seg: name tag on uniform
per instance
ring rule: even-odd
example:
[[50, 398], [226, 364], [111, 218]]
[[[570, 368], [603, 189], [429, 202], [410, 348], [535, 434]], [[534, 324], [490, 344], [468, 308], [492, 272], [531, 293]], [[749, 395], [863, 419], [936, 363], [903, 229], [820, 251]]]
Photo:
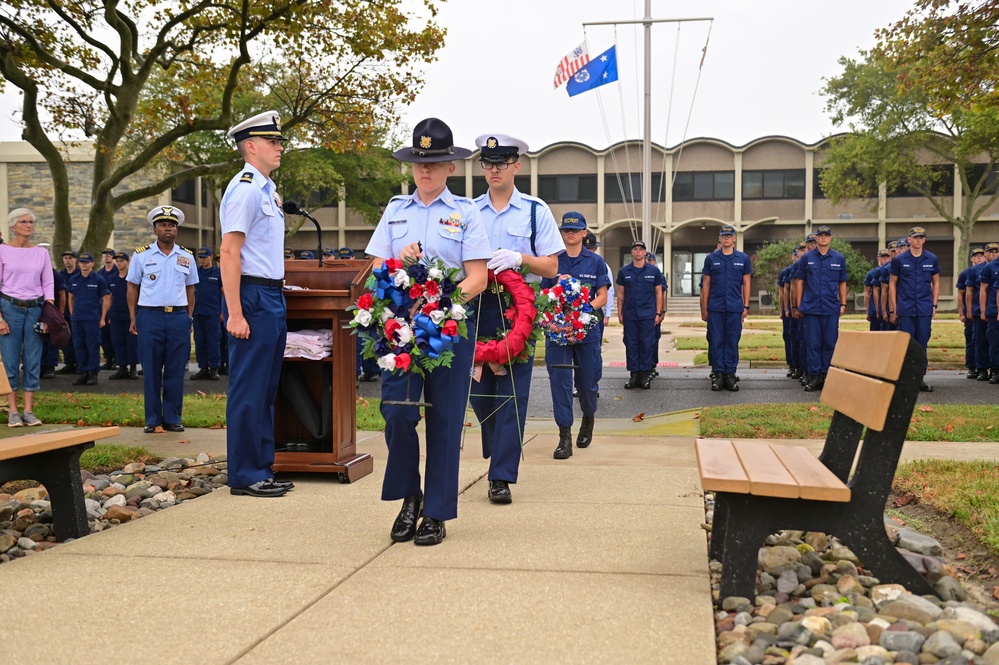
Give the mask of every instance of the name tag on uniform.
[[833, 268], [838, 268], [842, 267], [841, 264], [836, 264], [834, 263], [829, 265]]
[[399, 219], [401, 220], [391, 220], [387, 222], [389, 226], [390, 225], [405, 224], [409, 220], [403, 219]]

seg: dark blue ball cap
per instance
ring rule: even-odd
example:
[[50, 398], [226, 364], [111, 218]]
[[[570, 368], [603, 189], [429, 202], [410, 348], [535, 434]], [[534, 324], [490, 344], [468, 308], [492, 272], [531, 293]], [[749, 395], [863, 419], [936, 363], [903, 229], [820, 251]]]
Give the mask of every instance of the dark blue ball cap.
[[564, 213], [559, 224], [559, 230], [583, 230], [587, 228], [585, 217], [581, 213], [572, 211]]
[[94, 258], [92, 254], [88, 253], [80, 253], [78, 256], [78, 262], [94, 262]]
[[736, 232], [733, 226], [729, 225], [723, 225], [719, 232], [719, 236], [735, 236]]
[[345, 246], [340, 248], [337, 253], [339, 259], [353, 259], [355, 255], [354, 251], [350, 248]]
[[206, 258], [214, 256], [212, 249], [208, 247], [202, 247], [198, 249], [197, 254], [198, 258]]
[[814, 236], [823, 235], [828, 235], [832, 236], [833, 235], [831, 227], [826, 225], [821, 225], [817, 227]]
[[307, 250], [300, 252], [298, 259], [315, 259], [314, 252]]

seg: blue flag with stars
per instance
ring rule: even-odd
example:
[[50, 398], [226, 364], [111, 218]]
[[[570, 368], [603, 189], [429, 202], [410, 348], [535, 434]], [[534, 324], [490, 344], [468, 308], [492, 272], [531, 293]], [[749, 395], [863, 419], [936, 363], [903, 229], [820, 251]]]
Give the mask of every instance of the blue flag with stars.
[[612, 46], [610, 49], [597, 56], [584, 67], [579, 70], [568, 80], [566, 89], [570, 97], [618, 80], [618, 74], [616, 60], [616, 46]]

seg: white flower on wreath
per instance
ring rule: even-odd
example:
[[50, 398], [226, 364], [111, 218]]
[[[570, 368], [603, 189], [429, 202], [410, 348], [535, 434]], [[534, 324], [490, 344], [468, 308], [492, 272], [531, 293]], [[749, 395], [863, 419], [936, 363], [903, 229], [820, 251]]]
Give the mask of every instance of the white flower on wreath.
[[393, 318], [394, 314], [389, 308], [384, 308], [379, 316], [380, 323], [384, 325], [387, 321]]
[[452, 318], [456, 320], [462, 320], [466, 318], [466, 311], [464, 307], [457, 303], [453, 303], [451, 307], [450, 313]]
[[440, 280], [444, 278], [444, 273], [440, 269], [435, 267], [431, 267], [428, 271], [429, 278], [436, 280]]
[[390, 353], [380, 357], [377, 362], [378, 366], [387, 371], [392, 371], [396, 369], [396, 354]]
[[413, 335], [413, 331], [410, 325], [409, 325], [402, 319], [398, 319], [402, 325], [397, 331], [399, 338], [399, 344], [402, 345], [408, 344], [412, 339]]
[[439, 326], [444, 320], [446, 316], [445, 312], [438, 310], [433, 310], [429, 315], [430, 319], [434, 324]]
[[430, 303], [435, 303], [439, 301], [441, 297], [439, 293], [438, 295], [426, 295], [425, 297], [427, 302]]
[[593, 316], [589, 313], [581, 313], [579, 319], [579, 320], [584, 326], [588, 326]]
[[559, 300], [559, 296], [552, 292], [550, 291], [546, 294], [549, 301], [556, 302]]
[[409, 288], [411, 281], [407, 272], [402, 269], [398, 269], [393, 274], [393, 282], [396, 287], [405, 288]]
[[581, 290], [581, 284], [577, 281], [575, 282], [570, 283], [570, 287], [573, 293], [579, 293]]
[[367, 310], [359, 309], [355, 312], [354, 322], [363, 327], [368, 327], [371, 323], [373, 318], [371, 312]]

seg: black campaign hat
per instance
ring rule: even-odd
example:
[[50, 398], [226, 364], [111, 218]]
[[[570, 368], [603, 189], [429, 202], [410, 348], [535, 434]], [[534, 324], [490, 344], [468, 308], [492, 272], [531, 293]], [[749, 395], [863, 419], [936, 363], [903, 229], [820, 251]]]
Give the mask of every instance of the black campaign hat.
[[414, 129], [412, 146], [398, 150], [393, 153], [395, 158], [404, 162], [420, 163], [450, 161], [467, 158], [473, 151], [454, 146], [453, 135], [451, 130], [447, 124], [436, 118], [428, 118], [419, 122]]
[[589, 249], [598, 247], [603, 246], [592, 233], [588, 233], [583, 239], [582, 243], [585, 248]]

